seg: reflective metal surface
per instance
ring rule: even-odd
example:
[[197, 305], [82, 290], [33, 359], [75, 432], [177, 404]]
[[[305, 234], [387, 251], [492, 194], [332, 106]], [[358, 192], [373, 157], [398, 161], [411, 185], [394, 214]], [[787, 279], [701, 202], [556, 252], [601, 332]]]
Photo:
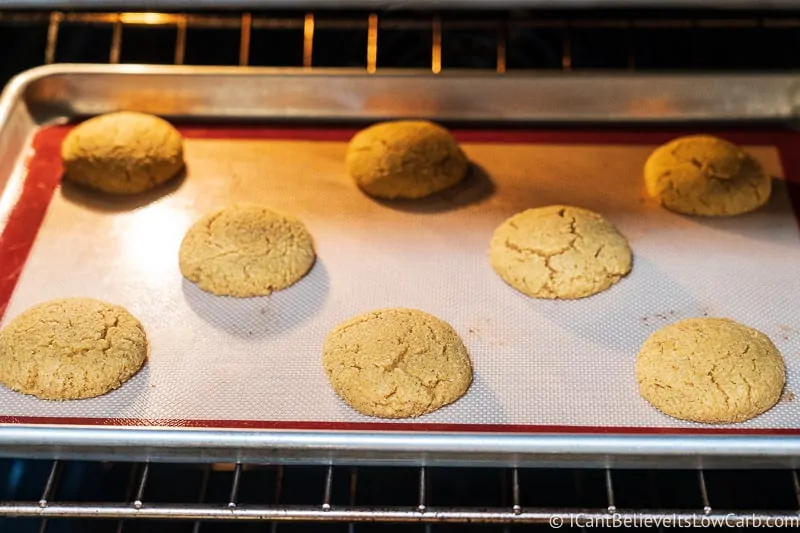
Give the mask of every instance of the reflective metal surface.
[[14, 80], [6, 89], [0, 111], [4, 123], [17, 100], [24, 99], [31, 115], [40, 123], [77, 116], [109, 112], [123, 107], [173, 117], [248, 119], [372, 120], [411, 115], [456, 122], [572, 123], [638, 123], [708, 121], [792, 121], [800, 109], [800, 77], [791, 74], [733, 75], [604, 74], [590, 73], [508, 73], [500, 78], [491, 74], [451, 72], [439, 75], [416, 71], [383, 71], [379, 76], [334, 69], [313, 70], [222, 67], [177, 67], [126, 65], [60, 65], [33, 69]]

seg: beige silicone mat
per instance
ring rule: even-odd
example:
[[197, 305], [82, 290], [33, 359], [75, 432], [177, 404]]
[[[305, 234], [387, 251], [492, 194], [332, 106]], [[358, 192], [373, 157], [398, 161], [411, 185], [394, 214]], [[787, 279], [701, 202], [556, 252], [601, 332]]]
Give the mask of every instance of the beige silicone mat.
[[[770, 205], [757, 213], [728, 220], [693, 219], [667, 213], [642, 196], [641, 168], [653, 146], [507, 144], [467, 143], [463, 148], [480, 169], [466, 184], [436, 200], [390, 205], [373, 201], [355, 189], [344, 173], [345, 142], [250, 140], [187, 140], [188, 177], [151, 203], [109, 203], [68, 187], [57, 190], [8, 309], [5, 322], [36, 302], [68, 295], [95, 296], [127, 307], [143, 321], [152, 342], [151, 360], [143, 372], [119, 390], [101, 398], [63, 403], [46, 402], [0, 389], [0, 410], [4, 416], [233, 421], [361, 422], [371, 420], [347, 408], [332, 392], [321, 366], [321, 345], [326, 332], [340, 321], [374, 308], [398, 306], [418, 308], [447, 320], [460, 333], [474, 360], [475, 382], [466, 396], [455, 404], [415, 421], [424, 423], [604, 426], [653, 428], [691, 426], [659, 414], [638, 396], [632, 366], [639, 345], [654, 329], [681, 318], [708, 314], [733, 318], [767, 332], [783, 352], [789, 366], [789, 392], [797, 387], [800, 316], [800, 236], [783, 183], [778, 183]], [[629, 238], [636, 257], [632, 273], [609, 291], [580, 301], [543, 301], [526, 298], [503, 283], [488, 266], [487, 245], [495, 226], [522, 209], [555, 203], [572, 204], [602, 212]], [[180, 278], [177, 250], [185, 231], [201, 214], [236, 201], [259, 202], [301, 216], [316, 239], [319, 261], [308, 276], [292, 288], [269, 297], [241, 300], [210, 296]], [[800, 402], [783, 401], [774, 410], [739, 427], [800, 428]], [[775, 148], [751, 147], [772, 174], [782, 175]]]

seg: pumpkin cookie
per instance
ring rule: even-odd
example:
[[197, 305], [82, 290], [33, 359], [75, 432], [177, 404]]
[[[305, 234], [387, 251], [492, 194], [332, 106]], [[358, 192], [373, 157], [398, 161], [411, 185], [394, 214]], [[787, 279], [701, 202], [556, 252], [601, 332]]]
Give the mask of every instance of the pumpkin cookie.
[[416, 417], [436, 410], [454, 402], [466, 393], [472, 381], [472, 365], [466, 349], [456, 332], [445, 322], [427, 313], [410, 309], [386, 309], [371, 312], [352, 318], [333, 329], [323, 343], [323, 364], [334, 390], [346, 403], [363, 414], [386, 418]]
[[183, 239], [179, 253], [179, 267], [184, 277], [195, 283], [203, 290], [217, 295], [248, 297], [268, 295], [277, 290], [285, 289], [300, 280], [311, 268], [316, 258], [311, 235], [299, 219], [272, 211], [262, 206], [250, 205], [236, 205], [226, 209], [208, 214], [192, 225]]
[[772, 408], [779, 401], [785, 382], [785, 366], [781, 354], [767, 336], [756, 330], [728, 319], [714, 318], [694, 318], [680, 321], [658, 330], [645, 341], [637, 357], [635, 368], [640, 394], [657, 409], [675, 418], [706, 423], [733, 423], [748, 420]]
[[626, 240], [611, 223], [598, 214], [581, 208], [565, 206], [549, 206], [524, 211], [511, 217], [496, 229], [490, 244], [490, 263], [497, 274], [512, 287], [529, 296], [550, 299], [574, 299], [586, 297], [608, 289], [631, 270], [632, 253]]
[[63, 141], [61, 150], [64, 169], [66, 178], [87, 187], [108, 193], [121, 195], [141, 193], [157, 186], [176, 176], [184, 167], [182, 136], [172, 125], [157, 116], [132, 112], [118, 112], [99, 116], [83, 122], [70, 131]]
[[455, 185], [466, 176], [469, 165], [468, 160], [449, 131], [442, 127], [427, 121], [391, 121], [377, 124], [363, 130], [355, 135], [349, 144], [346, 156], [347, 171], [359, 187], [371, 196], [387, 199], [415, 199], [425, 197]]
[[757, 160], [736, 146], [724, 140], [709, 136], [690, 136], [677, 139], [655, 150], [645, 164], [644, 175], [647, 193], [667, 209], [683, 214], [707, 216], [734, 216], [754, 210], [766, 203], [771, 195], [771, 179]]
[[118, 388], [138, 372], [146, 361], [148, 344], [142, 324], [123, 307], [88, 298], [66, 298], [43, 303], [27, 310], [9, 322], [0, 333], [0, 383], [16, 391], [51, 400], [66, 400], [96, 397]]

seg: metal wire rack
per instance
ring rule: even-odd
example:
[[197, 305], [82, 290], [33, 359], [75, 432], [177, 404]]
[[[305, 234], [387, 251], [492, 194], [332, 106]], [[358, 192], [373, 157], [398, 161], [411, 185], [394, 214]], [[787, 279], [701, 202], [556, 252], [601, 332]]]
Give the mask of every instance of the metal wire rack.
[[[796, 471], [709, 471], [573, 470], [480, 468], [394, 468], [380, 467], [182, 464], [13, 460], [0, 460], [0, 531], [117, 531], [285, 531], [307, 522], [310, 530], [330, 529], [354, 531], [384, 530], [387, 523], [399, 523], [401, 530], [444, 531], [447, 526], [495, 525], [502, 531], [542, 525], [589, 527], [604, 525], [668, 526], [681, 524], [733, 526], [741, 530], [770, 524], [800, 527], [800, 482]], [[159, 63], [290, 66], [307, 68], [348, 67], [373, 73], [385, 68], [419, 69], [437, 73], [454, 68], [476, 68], [499, 73], [523, 69], [714, 69], [783, 70], [800, 68], [800, 17], [796, 14], [714, 14], [609, 13], [593, 14], [535, 13], [444, 14], [428, 13], [141, 13], [0, 11], [0, 50], [16, 50], [0, 61], [0, 84], [24, 68], [59, 62]]]
[[19, 498], [0, 502], [0, 516], [36, 518], [42, 532], [53, 519], [91, 518], [97, 521], [83, 526], [82, 531], [134, 531], [151, 525], [141, 519], [169, 520], [171, 532], [184, 527], [196, 532], [220, 522], [229, 522], [225, 527], [255, 527], [273, 530], [293, 521], [336, 524], [365, 531], [380, 523], [392, 522], [410, 525], [493, 524], [509, 528], [520, 524], [565, 525], [584, 528], [604, 525], [754, 527], [770, 525], [800, 527], [800, 485], [796, 471], [774, 472], [569, 470], [475, 468], [471, 469], [335, 467], [329, 466], [180, 465], [117, 463], [48, 462], [19, 462], [5, 466], [24, 470], [6, 490], [19, 494]]
[[[0, 12], [0, 29], [24, 28], [32, 41], [25, 67], [64, 61], [101, 62], [299, 66], [305, 68], [333, 66], [364, 69], [371, 74], [384, 67], [410, 67], [438, 72], [451, 68], [478, 68], [503, 73], [509, 70], [547, 68], [694, 69], [784, 69], [800, 67], [800, 61], [793, 52], [800, 43], [800, 16], [794, 15], [683, 16], [652, 13], [624, 15], [562, 15], [534, 16], [509, 13], [488, 14], [481, 17], [454, 14], [304, 13], [206, 13]], [[84, 41], [83, 50], [74, 50], [79, 31], [91, 29], [90, 42]], [[755, 49], [742, 43], [759, 43]]]

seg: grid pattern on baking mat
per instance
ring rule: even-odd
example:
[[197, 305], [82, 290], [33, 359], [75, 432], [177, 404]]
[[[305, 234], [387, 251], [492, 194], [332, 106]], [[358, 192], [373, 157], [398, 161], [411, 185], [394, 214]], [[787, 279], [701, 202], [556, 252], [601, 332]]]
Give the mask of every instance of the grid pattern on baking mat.
[[[753, 215], [722, 221], [688, 219], [662, 211], [641, 195], [640, 167], [652, 147], [679, 132], [623, 132], [456, 130], [456, 134], [477, 168], [465, 186], [430, 201], [400, 205], [375, 202], [358, 193], [343, 174], [342, 158], [351, 129], [209, 128], [185, 126], [190, 175], [159, 192], [160, 197], [112, 203], [59, 183], [58, 146], [66, 128], [46, 128], [39, 134], [21, 195], [0, 241], [2, 257], [25, 262], [5, 319], [36, 302], [70, 292], [105, 298], [127, 306], [144, 321], [153, 341], [153, 357], [145, 370], [122, 389], [99, 399], [55, 405], [1, 390], [4, 423], [86, 424], [250, 428], [382, 429], [509, 432], [798, 433], [800, 408], [788, 400], [762, 417], [734, 428], [707, 428], [670, 420], [654, 411], [637, 397], [630, 369], [637, 346], [655, 328], [682, 317], [708, 314], [732, 316], [767, 332], [784, 352], [790, 367], [788, 390], [794, 386], [795, 325], [800, 324], [790, 300], [799, 288], [790, 268], [800, 251], [800, 237], [789, 199], [798, 170], [792, 133], [759, 131], [725, 132], [726, 138], [748, 145], [774, 175], [784, 175], [769, 206]], [[330, 327], [353, 314], [382, 306], [416, 306], [449, 320], [463, 337], [474, 359], [477, 379], [466, 397], [454, 405], [412, 422], [374, 422], [349, 410], [330, 391], [319, 364], [320, 341]], [[488, 268], [485, 256], [489, 235], [498, 222], [523, 208], [551, 203], [578, 204], [606, 213], [630, 239], [637, 257], [633, 274], [610, 291], [580, 302], [532, 301], [505, 287]], [[265, 299], [238, 301], [210, 297], [180, 279], [174, 258], [183, 232], [198, 214], [234, 200], [264, 201], [302, 216], [317, 240], [320, 261], [309, 276], [293, 288]]]

